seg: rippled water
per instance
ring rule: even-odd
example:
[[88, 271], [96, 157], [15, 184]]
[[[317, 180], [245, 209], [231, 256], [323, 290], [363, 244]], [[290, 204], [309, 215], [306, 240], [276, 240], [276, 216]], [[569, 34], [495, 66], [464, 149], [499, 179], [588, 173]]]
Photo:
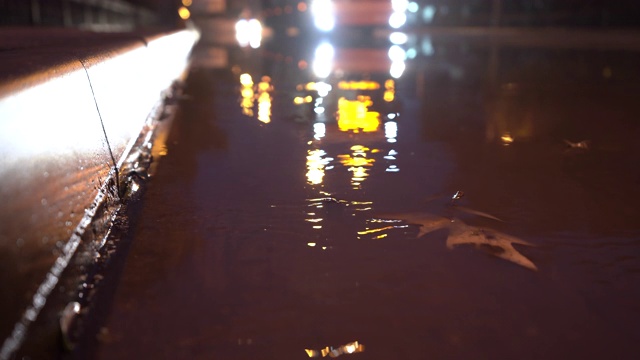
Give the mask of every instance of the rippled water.
[[324, 82], [312, 77], [305, 65], [313, 62], [309, 43], [280, 48], [275, 44], [248, 54], [231, 51], [228, 69], [194, 69], [187, 83], [187, 90], [145, 200], [141, 224], [136, 225], [134, 242], [98, 354], [100, 358], [131, 357], [260, 358], [294, 359], [335, 354], [374, 359], [405, 358], [628, 358], [638, 350], [640, 307], [639, 146], [639, 110], [634, 101], [640, 93], [637, 52], [486, 46], [480, 43], [433, 41], [428, 51], [406, 62], [406, 70], [398, 80], [389, 76], [388, 47], [373, 44], [366, 50], [336, 46], [334, 73]]

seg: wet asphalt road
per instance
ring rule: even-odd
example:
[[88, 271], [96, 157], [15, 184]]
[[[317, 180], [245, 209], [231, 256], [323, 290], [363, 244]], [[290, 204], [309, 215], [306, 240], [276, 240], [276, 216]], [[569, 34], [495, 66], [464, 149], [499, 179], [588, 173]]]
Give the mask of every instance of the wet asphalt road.
[[[487, 46], [468, 42], [431, 43], [431, 50], [408, 62], [404, 75], [394, 82], [394, 101], [384, 100], [385, 82], [392, 78], [380, 69], [390, 65], [370, 64], [389, 49], [373, 44], [362, 58], [345, 46], [336, 49], [336, 62], [350, 71], [335, 71], [328, 82], [333, 88], [319, 105], [317, 93], [303, 88], [312, 78], [299, 67], [303, 58], [310, 64], [310, 51], [300, 47], [280, 47], [276, 43], [247, 55], [232, 52], [229, 66], [221, 69], [192, 69], [182, 101], [165, 143], [157, 144], [155, 171], [142, 204], [140, 220], [133, 227], [133, 240], [95, 358], [301, 359], [328, 346], [346, 351], [356, 347], [339, 347], [357, 341], [361, 352], [349, 359], [631, 359], [640, 349], [640, 93], [637, 52]], [[477, 247], [470, 243], [448, 248], [454, 229], [447, 226], [451, 219], [493, 234]], [[490, 242], [507, 234], [531, 244], [514, 246], [537, 270], [497, 257], [507, 250]], [[379, 115], [360, 115], [339, 100], [368, 96]], [[339, 81], [371, 79], [381, 86], [375, 91], [339, 89]], [[444, 225], [419, 238], [415, 217], [445, 219]], [[243, 109], [241, 80], [253, 91]], [[294, 98], [312, 96], [310, 104], [294, 105]], [[458, 190], [465, 194], [452, 204], [450, 199]], [[437, 223], [425, 219], [423, 229]], [[341, 110], [341, 124], [333, 114]]]

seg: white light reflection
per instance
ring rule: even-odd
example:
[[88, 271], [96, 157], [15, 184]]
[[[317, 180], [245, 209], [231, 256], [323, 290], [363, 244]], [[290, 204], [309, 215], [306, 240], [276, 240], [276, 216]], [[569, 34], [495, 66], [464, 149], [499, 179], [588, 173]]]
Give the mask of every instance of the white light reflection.
[[332, 89], [331, 85], [325, 82], [318, 82], [315, 84], [315, 88], [318, 93], [319, 97], [326, 97]]
[[385, 132], [385, 138], [386, 136], [388, 142], [390, 143], [394, 143], [396, 142], [397, 134], [398, 129], [397, 124], [395, 121], [388, 121], [384, 124]]
[[435, 6], [431, 5], [429, 5], [425, 7], [423, 11], [423, 19], [425, 23], [429, 23], [432, 22], [436, 12], [436, 10]]
[[429, 56], [433, 55], [435, 51], [432, 43], [430, 37], [425, 37], [422, 42], [422, 51], [424, 55]]
[[399, 46], [397, 45], [392, 45], [389, 50], [388, 53], [389, 58], [393, 61], [402, 61], [406, 59], [406, 51]]
[[393, 28], [399, 28], [405, 24], [406, 22], [406, 14], [402, 12], [393, 12], [389, 19], [389, 25]]
[[390, 42], [397, 45], [401, 45], [407, 43], [408, 39], [408, 35], [406, 33], [400, 32], [394, 32], [390, 34], [389, 38]]
[[313, 127], [314, 131], [314, 138], [317, 140], [321, 140], [326, 134], [326, 127], [324, 123], [319, 123], [321, 122], [317, 123], [314, 123]]
[[327, 153], [323, 150], [319, 149], [314, 149], [312, 150], [308, 150], [307, 161], [307, 182], [312, 185], [317, 185], [322, 183], [325, 173], [325, 169], [331, 169], [327, 166], [334, 159], [330, 157], [326, 157]]
[[311, 6], [311, 10], [314, 20], [315, 25], [319, 30], [327, 32], [332, 30], [335, 25], [335, 19], [333, 13], [333, 6], [331, 0], [313, 0]]
[[407, 9], [409, 12], [416, 13], [419, 11], [419, 4], [415, 2], [410, 2], [407, 7]]
[[391, 65], [390, 71], [390, 75], [395, 78], [400, 78], [404, 72], [406, 66], [404, 61], [393, 61]]
[[396, 160], [396, 156], [398, 153], [394, 150], [393, 149], [389, 151], [388, 155], [384, 156], [384, 159], [389, 160]]
[[328, 43], [322, 43], [316, 48], [314, 60], [312, 66], [313, 71], [316, 76], [320, 78], [325, 78], [329, 76], [332, 70], [333, 66], [333, 60], [335, 51], [333, 46]]
[[248, 20], [242, 19], [237, 22], [235, 26], [236, 32], [236, 38], [240, 46], [243, 47], [249, 46], [255, 49], [256, 48], [260, 47], [262, 38], [262, 25], [258, 20], [254, 19]]
[[408, 0], [392, 0], [391, 2], [392, 8], [394, 12], [405, 12], [408, 8], [409, 4]]

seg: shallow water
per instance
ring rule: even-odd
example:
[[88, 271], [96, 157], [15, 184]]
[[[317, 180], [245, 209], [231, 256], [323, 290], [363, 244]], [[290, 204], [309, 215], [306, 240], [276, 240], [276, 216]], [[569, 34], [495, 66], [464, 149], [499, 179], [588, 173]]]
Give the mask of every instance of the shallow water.
[[[144, 201], [141, 220], [135, 227], [132, 248], [96, 356], [100, 358], [306, 358], [330, 346], [341, 350], [344, 356], [361, 344], [355, 357], [375, 359], [404, 358], [629, 358], [639, 350], [640, 288], [639, 161], [640, 111], [635, 100], [640, 93], [637, 52], [581, 50], [518, 46], [421, 39], [422, 52], [408, 61], [400, 79], [389, 77], [388, 45], [376, 40], [357, 47], [337, 43], [329, 93], [323, 97], [307, 86], [314, 79], [300, 61], [312, 64], [314, 47], [308, 42], [269, 43], [251, 52], [229, 49], [229, 66], [215, 69], [194, 68]], [[537, 270], [494, 256], [505, 251], [495, 243], [447, 247], [451, 219], [531, 244], [514, 246]], [[377, 91], [352, 89], [378, 86]]]

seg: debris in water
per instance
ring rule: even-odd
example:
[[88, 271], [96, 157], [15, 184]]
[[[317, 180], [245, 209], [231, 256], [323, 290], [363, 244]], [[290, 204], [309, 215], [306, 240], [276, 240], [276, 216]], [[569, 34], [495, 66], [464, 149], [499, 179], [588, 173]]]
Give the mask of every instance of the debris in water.
[[79, 303], [74, 301], [67, 304], [60, 317], [59, 323], [65, 348], [69, 350], [73, 349], [74, 343], [71, 338], [73, 325], [74, 325], [78, 315], [80, 313], [81, 307]]
[[585, 140], [578, 142], [572, 142], [565, 139], [564, 141], [567, 145], [569, 149], [588, 150], [590, 141], [589, 140]]
[[464, 195], [464, 192], [460, 190], [458, 192], [457, 190], [453, 196], [452, 196], [451, 200], [454, 201], [461, 199]]
[[330, 347], [326, 347], [320, 350], [305, 349], [306, 354], [311, 358], [316, 357], [328, 357], [334, 358], [344, 354], [350, 354], [363, 352], [365, 348], [363, 344], [361, 344], [357, 341], [355, 341], [344, 345], [337, 348]]

